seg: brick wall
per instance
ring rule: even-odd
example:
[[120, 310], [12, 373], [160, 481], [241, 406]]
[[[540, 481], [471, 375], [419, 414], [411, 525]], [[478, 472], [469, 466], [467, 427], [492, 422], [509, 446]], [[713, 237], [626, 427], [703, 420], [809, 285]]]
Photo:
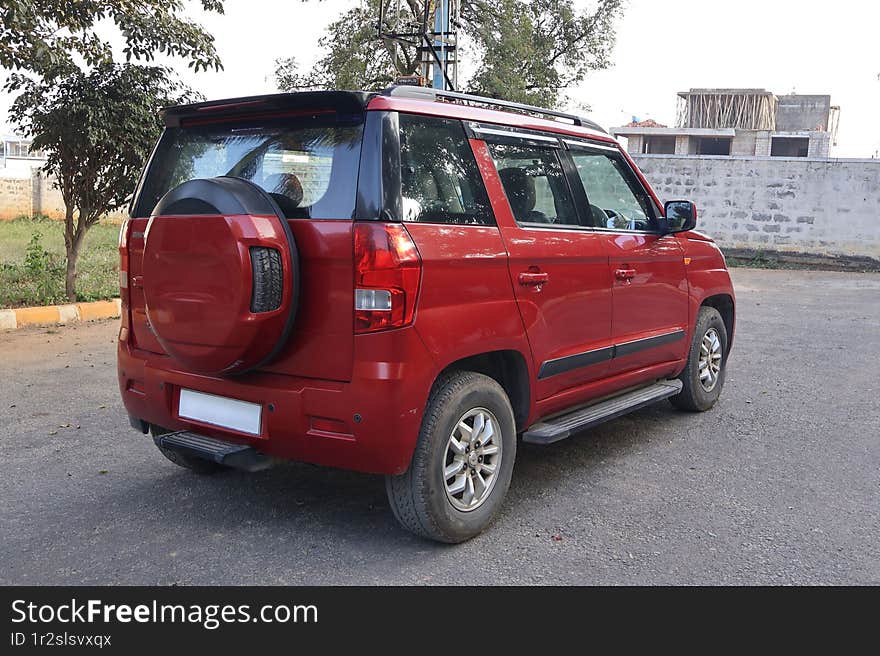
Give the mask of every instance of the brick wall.
[[836, 256], [865, 256], [880, 260], [880, 160], [730, 157], [685, 157], [669, 155], [642, 155], [634, 158], [663, 201], [673, 199], [691, 199], [698, 205], [699, 229], [713, 236], [722, 247], [784, 251]]
[[830, 133], [826, 132], [813, 132], [809, 134], [808, 157], [812, 157], [819, 158], [828, 157], [830, 150], [831, 140]]

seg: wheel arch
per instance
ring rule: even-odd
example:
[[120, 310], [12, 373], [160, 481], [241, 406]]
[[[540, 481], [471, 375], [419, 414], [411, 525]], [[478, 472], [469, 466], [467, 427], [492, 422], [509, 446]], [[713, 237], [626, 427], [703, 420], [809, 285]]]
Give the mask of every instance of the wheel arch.
[[730, 352], [732, 346], [735, 326], [735, 303], [733, 297], [729, 294], [722, 293], [706, 297], [701, 303], [701, 307], [706, 306], [711, 307], [717, 310], [721, 316], [724, 323], [728, 338], [727, 351]]
[[529, 372], [526, 358], [520, 351], [511, 349], [485, 352], [464, 357], [450, 363], [439, 373], [435, 381], [450, 371], [472, 371], [486, 375], [498, 382], [505, 391], [511, 403], [518, 432], [525, 429], [531, 406], [531, 390]]

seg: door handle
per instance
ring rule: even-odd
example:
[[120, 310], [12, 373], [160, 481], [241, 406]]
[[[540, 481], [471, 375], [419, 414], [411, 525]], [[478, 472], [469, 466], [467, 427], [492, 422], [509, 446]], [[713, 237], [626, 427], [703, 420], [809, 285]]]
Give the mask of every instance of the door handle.
[[545, 272], [530, 272], [521, 272], [518, 277], [520, 285], [527, 286], [539, 286], [549, 282], [549, 274]]
[[636, 269], [615, 269], [615, 277], [619, 280], [628, 281], [635, 277], [636, 273]]

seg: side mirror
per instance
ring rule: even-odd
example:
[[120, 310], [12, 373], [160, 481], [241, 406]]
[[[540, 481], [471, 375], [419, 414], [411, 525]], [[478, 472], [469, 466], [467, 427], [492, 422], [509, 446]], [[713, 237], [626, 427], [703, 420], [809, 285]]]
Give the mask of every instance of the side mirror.
[[665, 219], [666, 233], [676, 233], [692, 230], [696, 227], [697, 213], [697, 208], [693, 202], [684, 200], [675, 200], [666, 202], [664, 207], [665, 213]]

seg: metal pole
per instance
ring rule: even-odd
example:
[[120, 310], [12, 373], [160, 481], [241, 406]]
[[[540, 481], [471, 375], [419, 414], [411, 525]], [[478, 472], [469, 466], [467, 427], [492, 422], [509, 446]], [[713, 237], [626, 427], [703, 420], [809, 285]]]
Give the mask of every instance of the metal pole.
[[446, 90], [446, 72], [448, 56], [446, 49], [446, 39], [450, 29], [450, 23], [449, 0], [437, 0], [434, 16], [434, 25], [435, 39], [433, 43], [438, 59], [440, 63], [433, 66], [434, 71], [433, 76], [432, 86], [437, 89]]

